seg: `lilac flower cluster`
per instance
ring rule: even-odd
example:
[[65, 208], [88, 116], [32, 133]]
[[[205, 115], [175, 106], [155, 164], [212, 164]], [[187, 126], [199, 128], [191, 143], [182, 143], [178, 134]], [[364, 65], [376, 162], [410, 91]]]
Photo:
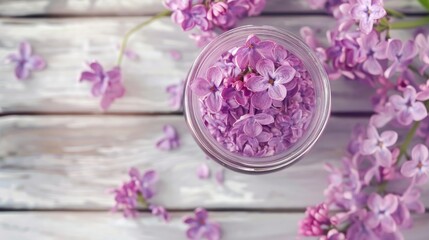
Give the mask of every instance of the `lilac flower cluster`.
[[[313, 0], [314, 6], [324, 7], [331, 12], [337, 21], [335, 28], [328, 32], [329, 46], [323, 47], [318, 40], [314, 31], [308, 28], [301, 29], [301, 34], [305, 40], [325, 63], [325, 67], [332, 78], [344, 77], [359, 80], [376, 88], [376, 94], [373, 100], [375, 114], [371, 116], [368, 126], [358, 126], [354, 131], [345, 156], [341, 159], [342, 167], [327, 166], [329, 173], [329, 185], [325, 192], [326, 198], [325, 202], [317, 206], [309, 208], [300, 226], [300, 234], [307, 236], [318, 236], [322, 239], [403, 239], [402, 233], [398, 230], [412, 227], [412, 214], [424, 213], [425, 209], [420, 197], [421, 193], [420, 186], [429, 181], [429, 152], [426, 146], [429, 141], [429, 120], [428, 116], [429, 98], [429, 82], [420, 84], [422, 76], [427, 79], [425, 71], [429, 65], [428, 56], [428, 37], [421, 33], [409, 40], [404, 41], [393, 38], [390, 30], [399, 26], [390, 21], [394, 16], [403, 16], [395, 11], [384, 9], [383, 0], [347, 0], [335, 1], [325, 0], [321, 1]], [[399, 134], [394, 128], [404, 128], [409, 130], [402, 143], [398, 142]], [[411, 144], [419, 140], [427, 144]], [[359, 23], [359, 29], [354, 29], [354, 23]], [[423, 139], [413, 139], [416, 134]], [[413, 60], [419, 52], [418, 61]]]
[[151, 200], [155, 195], [155, 185], [158, 179], [157, 174], [154, 170], [149, 170], [142, 174], [135, 168], [131, 168], [129, 171], [130, 180], [126, 182], [120, 187], [111, 191], [115, 196], [114, 198], [116, 203], [112, 210], [115, 211], [122, 211], [125, 217], [137, 217], [138, 213], [138, 206], [147, 207], [151, 210], [153, 215], [159, 217], [165, 221], [168, 222], [170, 218], [169, 214], [166, 209], [161, 206], [157, 205], [149, 204], [149, 200]]
[[191, 82], [191, 90], [200, 98], [202, 118], [210, 133], [215, 139], [231, 152], [239, 153], [245, 156], [255, 156], [260, 157], [273, 155], [284, 151], [301, 138], [311, 119], [315, 104], [315, 94], [311, 77], [299, 58], [276, 43], [268, 40], [262, 40], [252, 34], [243, 45], [230, 50], [222, 55], [218, 62], [208, 69], [205, 77], [198, 77]]
[[172, 11], [171, 20], [180, 26], [184, 31], [188, 31], [197, 27], [202, 32], [192, 34], [191, 37], [197, 41], [197, 45], [202, 46], [211, 41], [217, 34], [215, 33], [215, 29], [228, 30], [234, 27], [240, 19], [251, 16], [259, 15], [265, 6], [266, 0], [184, 0], [164, 0], [164, 4], [166, 8]]

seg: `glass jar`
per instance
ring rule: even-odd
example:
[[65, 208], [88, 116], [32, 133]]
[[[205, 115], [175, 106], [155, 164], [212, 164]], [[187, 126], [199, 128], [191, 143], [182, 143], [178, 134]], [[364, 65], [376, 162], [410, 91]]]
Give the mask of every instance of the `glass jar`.
[[[269, 26], [245, 26], [236, 28], [224, 33], [219, 36], [205, 47], [195, 61], [188, 74], [185, 85], [184, 96], [184, 104], [185, 118], [195, 140], [200, 147], [208, 156], [222, 165], [235, 171], [253, 174], [273, 172], [289, 166], [301, 158], [316, 143], [327, 123], [330, 113], [331, 98], [329, 80], [327, 75], [322, 65], [319, 60], [313, 53], [311, 49], [302, 41], [289, 32]], [[225, 52], [233, 48], [244, 44], [248, 36], [253, 34], [256, 35], [262, 40], [271, 40], [282, 46], [299, 58], [307, 69], [312, 79], [315, 93], [315, 106], [312, 118], [302, 137], [288, 149], [280, 153], [267, 157], [247, 157], [230, 151], [214, 139], [203, 122], [199, 98], [190, 89], [191, 82], [198, 77], [205, 77], [207, 69], [213, 65], [220, 57]]]

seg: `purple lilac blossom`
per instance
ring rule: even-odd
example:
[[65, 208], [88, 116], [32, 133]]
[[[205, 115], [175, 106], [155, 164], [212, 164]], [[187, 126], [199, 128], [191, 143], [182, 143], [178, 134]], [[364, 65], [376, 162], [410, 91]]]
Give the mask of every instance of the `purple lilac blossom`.
[[176, 149], [180, 146], [180, 140], [179, 136], [175, 127], [171, 125], [166, 125], [163, 127], [164, 135], [156, 144], [156, 147], [161, 150], [166, 151], [168, 151]]
[[361, 151], [362, 154], [367, 155], [374, 155], [377, 160], [380, 161], [381, 166], [390, 166], [392, 158], [392, 154], [388, 147], [393, 146], [396, 142], [398, 138], [398, 134], [393, 131], [386, 131], [380, 134], [378, 132], [376, 128], [369, 125], [367, 133], [367, 139], [363, 141]]
[[151, 204], [149, 207], [150, 210], [152, 215], [158, 217], [164, 221], [166, 223], [170, 221], [171, 217], [168, 211], [163, 207], [159, 205], [155, 205]]
[[401, 72], [405, 70], [412, 61], [416, 53], [416, 49], [413, 41], [409, 40], [404, 43], [400, 40], [396, 39], [390, 39], [387, 45], [386, 54], [388, 59], [392, 61], [391, 65], [385, 70], [385, 77], [388, 78], [396, 72]]
[[299, 231], [301, 235], [306, 236], [324, 236], [331, 225], [331, 222], [329, 216], [329, 210], [327, 204], [321, 204], [313, 207], [308, 207], [305, 213], [306, 217], [299, 223]]
[[219, 224], [215, 222], [209, 221], [208, 217], [208, 213], [205, 209], [201, 208], [197, 208], [194, 212], [194, 216], [189, 216], [184, 219], [183, 222], [188, 225], [188, 230], [186, 231], [186, 235], [189, 240], [198, 240], [202, 239], [211, 240], [219, 240], [221, 237], [221, 228]]
[[210, 169], [208, 165], [204, 163], [203, 163], [199, 165], [197, 169], [197, 172], [196, 172], [199, 179], [208, 179], [210, 177], [211, 173]]
[[422, 120], [427, 117], [428, 114], [425, 105], [421, 102], [416, 100], [417, 94], [415, 88], [411, 86], [409, 86], [404, 89], [403, 96], [395, 95], [392, 96], [388, 99], [395, 110], [396, 118], [399, 123], [405, 125], [410, 125], [414, 121], [418, 121]]
[[382, 18], [386, 15], [386, 11], [383, 7], [383, 0], [357, 0], [357, 2], [352, 6], [351, 10], [351, 14], [353, 18], [359, 22], [359, 27], [362, 32], [366, 34], [372, 31], [375, 21]]
[[29, 42], [21, 42], [19, 45], [18, 53], [13, 53], [6, 56], [6, 63], [15, 64], [15, 75], [17, 79], [22, 80], [28, 79], [30, 76], [32, 71], [38, 71], [43, 70], [46, 66], [46, 62], [42, 57], [38, 55], [34, 55], [32, 47]]
[[372, 193], [368, 200], [368, 206], [371, 211], [368, 217], [367, 222], [368, 226], [373, 229], [380, 226], [383, 231], [388, 232], [392, 232], [396, 231], [397, 226], [394, 220], [392, 215], [396, 210], [398, 206], [398, 201], [397, 197], [391, 194], [385, 195], [387, 196], [382, 197], [376, 193]]
[[[215, 64], [207, 70], [206, 75], [197, 77], [190, 82], [191, 91], [199, 98], [203, 122], [212, 136], [229, 151], [247, 156], [261, 157], [266, 156], [271, 156], [286, 150], [302, 137], [313, 115], [315, 104], [315, 93], [311, 77], [301, 60], [286, 49], [274, 42], [259, 39], [257, 36], [251, 35], [247, 39], [243, 46], [238, 46], [224, 53]], [[256, 64], [254, 69], [251, 64]]]
[[180, 110], [182, 107], [182, 99], [183, 95], [184, 83], [182, 80], [180, 83], [167, 86], [166, 91], [169, 95], [169, 105], [175, 110]]
[[130, 168], [129, 173], [130, 180], [126, 182], [119, 188], [113, 190], [112, 192], [115, 196], [115, 200], [116, 204], [112, 210], [115, 211], [123, 211], [124, 217], [136, 217], [138, 213], [137, 208], [138, 207], [140, 198], [145, 202], [140, 203], [146, 205], [148, 200], [152, 199], [155, 194], [155, 185], [157, 181], [157, 173], [153, 170], [149, 170], [141, 174], [139, 170], [135, 168]]
[[122, 79], [120, 67], [116, 67], [106, 72], [103, 68], [99, 63], [95, 61], [89, 64], [91, 71], [83, 71], [81, 74], [80, 81], [86, 81], [92, 83], [92, 88], [91, 92], [94, 97], [101, 97], [100, 105], [103, 110], [107, 110], [114, 101], [119, 98], [123, 97], [125, 93], [125, 89], [123, 85], [123, 81]]
[[402, 165], [401, 170], [401, 174], [407, 177], [412, 177], [416, 179], [416, 184], [422, 184], [428, 182], [429, 178], [429, 154], [428, 150], [426, 146], [422, 144], [418, 144], [412, 149], [411, 156], [411, 160], [407, 161]]

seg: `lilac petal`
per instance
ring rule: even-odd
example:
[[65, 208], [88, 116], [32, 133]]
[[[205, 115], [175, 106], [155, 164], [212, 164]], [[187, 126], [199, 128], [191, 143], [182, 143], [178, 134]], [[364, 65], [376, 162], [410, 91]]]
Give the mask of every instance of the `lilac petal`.
[[221, 69], [218, 67], [212, 67], [207, 70], [207, 79], [208, 79], [217, 87], [219, 87], [221, 84], [223, 79], [223, 75]]
[[399, 66], [399, 63], [397, 62], [393, 62], [393, 64], [388, 67], [385, 71], [384, 76], [387, 78], [391, 77], [392, 74], [396, 72]]
[[214, 93], [209, 95], [206, 99], [206, 104], [207, 106], [209, 111], [214, 113], [219, 112], [222, 106], [222, 100], [220, 92], [216, 92]]
[[170, 50], [170, 55], [172, 58], [172, 59], [177, 61], [181, 59], [182, 57], [181, 53], [177, 50]]
[[160, 150], [162, 150], [167, 151], [173, 149], [171, 140], [167, 139], [168, 138], [164, 138], [160, 140], [156, 143], [156, 147]]
[[199, 179], [208, 179], [210, 176], [210, 169], [207, 164], [204, 163], [200, 165], [197, 169], [197, 175]]
[[417, 94], [416, 99], [420, 101], [424, 101], [429, 100], [429, 89], [422, 91], [418, 93]]
[[276, 79], [276, 83], [283, 84], [285, 84], [291, 81], [294, 77], [296, 73], [296, 70], [293, 68], [289, 66], [281, 66], [276, 70], [275, 75]]
[[169, 138], [173, 139], [177, 139], [178, 137], [176, 128], [173, 126], [168, 124], [164, 126], [163, 129], [164, 132], [166, 137]]
[[254, 156], [254, 151], [250, 145], [248, 144], [246, 144], [243, 150], [243, 154], [246, 156]]
[[359, 28], [362, 32], [366, 34], [370, 33], [373, 28], [374, 20], [371, 18], [361, 18], [359, 24]]
[[200, 78], [196, 78], [191, 84], [191, 88], [194, 93], [198, 96], [201, 97], [205, 97], [210, 94], [211, 90], [210, 91], [211, 85], [206, 79]]
[[255, 137], [259, 135], [262, 131], [262, 126], [252, 118], [249, 118], [244, 125], [243, 129], [244, 133], [251, 137]]
[[416, 55], [416, 51], [414, 42], [410, 40], [408, 40], [404, 45], [402, 51], [402, 59], [406, 60], [411, 59]]
[[100, 106], [103, 111], [105, 111], [109, 109], [111, 105], [114, 101], [115, 99], [110, 97], [104, 96], [103, 96], [100, 103]]
[[272, 100], [269, 96], [267, 92], [256, 92], [251, 98], [251, 102], [252, 106], [258, 109], [263, 110], [267, 109], [271, 106], [272, 102]]
[[269, 86], [268, 79], [265, 78], [261, 76], [253, 76], [247, 80], [246, 85], [249, 89], [250, 90], [254, 92], [260, 92], [266, 90]]
[[5, 59], [5, 63], [18, 63], [20, 61], [20, 57], [19, 55], [15, 53], [10, 53], [12, 54], [8, 54]]
[[367, 130], [367, 137], [371, 139], [378, 139], [379, 137], [379, 135], [377, 129], [373, 126], [369, 126]]
[[153, 183], [157, 181], [158, 180], [158, 176], [156, 172], [157, 171], [151, 170], [149, 170], [145, 172], [142, 178], [142, 181], [146, 183]]
[[267, 142], [271, 140], [273, 136], [273, 134], [266, 132], [262, 131], [264, 132], [262, 132], [256, 137], [259, 142]]
[[373, 19], [379, 19], [385, 16], [386, 14], [386, 12], [384, 8], [380, 6], [376, 5], [372, 5], [371, 10], [371, 15]]
[[267, 59], [262, 59], [257, 62], [256, 67], [257, 72], [263, 76], [264, 77], [270, 77], [274, 75], [275, 69], [274, 63], [271, 60]]
[[30, 74], [30, 70], [29, 69], [24, 66], [26, 65], [20, 64], [16, 66], [15, 71], [15, 75], [18, 79], [23, 80], [28, 78]]
[[364, 69], [369, 73], [373, 75], [377, 75], [381, 74], [383, 70], [379, 62], [373, 57], [369, 57], [363, 64], [363, 69]]
[[29, 58], [27, 63], [29, 68], [35, 70], [42, 70], [46, 67], [46, 63], [44, 59], [42, 57], [38, 56], [33, 56]]
[[103, 71], [103, 67], [99, 64], [101, 63], [99, 63], [95, 61], [95, 62], [90, 63], [89, 65], [90, 67], [95, 73], [96, 74], [100, 76], [103, 75], [104, 69]]
[[189, 18], [184, 18], [184, 19], [181, 24], [181, 26], [184, 31], [188, 31], [194, 28], [196, 24], [194, 20]]
[[377, 212], [379, 210], [379, 206], [382, 204], [383, 200], [380, 195], [377, 194], [377, 193], [373, 193], [369, 196], [367, 204], [370, 210], [374, 211], [372, 212]]
[[428, 115], [427, 109], [426, 109], [425, 105], [421, 102], [416, 102], [410, 110], [410, 112], [414, 121], [420, 121], [427, 117]]
[[388, 41], [387, 51], [386, 53], [388, 58], [391, 60], [395, 60], [398, 53], [401, 53], [402, 45], [402, 44], [401, 40], [395, 39]]
[[389, 233], [392, 232], [396, 231], [397, 227], [397, 225], [392, 217], [388, 216], [389, 217], [384, 217], [380, 222], [382, 229]]
[[386, 148], [384, 148], [380, 150], [375, 152], [375, 155], [376, 159], [380, 161], [380, 164], [381, 162], [383, 166], [389, 166], [391, 162], [392, 158], [392, 153]]
[[429, 154], [428, 149], [425, 145], [421, 144], [417, 144], [412, 150], [411, 155], [413, 160], [417, 161], [418, 162], [423, 162], [421, 163], [428, 161]]
[[259, 43], [261, 41], [256, 35], [252, 34], [251, 36], [250, 34], [246, 40], [246, 45], [249, 45]]
[[409, 109], [404, 109], [397, 115], [397, 119], [399, 123], [406, 126], [410, 125], [413, 121], [413, 117]]
[[275, 85], [273, 86], [268, 88], [268, 95], [269, 95], [271, 99], [276, 100], [282, 101], [286, 97], [287, 93], [286, 87], [283, 85]]
[[197, 220], [206, 220], [208, 217], [208, 212], [203, 208], [199, 208], [195, 209], [195, 215]]
[[267, 58], [270, 57], [273, 50], [276, 45], [274, 42], [270, 41], [262, 41], [257, 44], [257, 51], [263, 56]]
[[32, 48], [29, 42], [21, 42], [19, 46], [19, 52], [22, 58], [25, 59], [29, 59], [27, 58], [31, 57], [32, 53]]
[[[286, 59], [288, 55], [288, 53], [282, 46], [278, 45], [276, 45], [273, 49], [272, 53], [275, 60], [276, 61], [278, 61]], [[301, 30], [303, 30], [302, 28]]]
[[197, 239], [200, 229], [199, 227], [195, 226], [190, 228], [186, 231], [186, 234], [189, 240], [190, 239]]
[[398, 138], [398, 133], [397, 133], [393, 131], [384, 131], [380, 136], [380, 138], [383, 142], [386, 147], [393, 146], [391, 145], [395, 144]]
[[365, 155], [370, 155], [375, 153], [377, 149], [376, 143], [377, 144], [376, 140], [372, 139], [367, 139], [362, 142], [361, 149], [361, 153]]
[[273, 123], [274, 121], [274, 120], [273, 116], [265, 113], [261, 113], [256, 115], [255, 114], [254, 118], [257, 122], [263, 125], [267, 125]]
[[254, 50], [251, 50], [251, 54], [248, 55], [249, 63], [249, 67], [253, 69], [256, 69], [256, 66], [258, 62], [262, 59], [263, 59], [263, 58], [259, 52]]
[[243, 47], [238, 49], [235, 58], [235, 63], [240, 69], [244, 69], [248, 66], [249, 62], [248, 54], [249, 50], [247, 48]]
[[390, 95], [389, 101], [395, 109], [399, 110], [403, 108], [402, 107], [406, 104], [407, 100], [402, 97], [398, 95], [392, 95], [391, 97]]
[[398, 206], [398, 198], [395, 196], [391, 194], [389, 194], [384, 197], [384, 204], [385, 210], [389, 212], [390, 213], [394, 213], [396, 210]]

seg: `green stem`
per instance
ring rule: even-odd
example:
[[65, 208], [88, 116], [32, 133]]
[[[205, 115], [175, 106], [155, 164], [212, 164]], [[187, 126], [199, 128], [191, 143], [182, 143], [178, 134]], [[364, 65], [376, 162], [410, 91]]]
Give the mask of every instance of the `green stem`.
[[405, 16], [406, 15], [396, 10], [388, 8], [385, 8], [386, 11], [389, 16], [392, 16], [398, 18], [404, 18]]
[[429, 24], [429, 15], [428, 17], [424, 17], [416, 20], [408, 21], [400, 21], [394, 22], [390, 24], [390, 29], [407, 29], [414, 28], [427, 25]]
[[138, 194], [137, 199], [137, 201], [141, 204], [143, 208], [147, 208], [148, 206], [148, 204], [144, 198], [141, 194]]
[[398, 158], [398, 163], [404, 155], [407, 154], [407, 150], [418, 128], [420, 124], [420, 121], [417, 122], [414, 122], [411, 129], [410, 130], [407, 134], [405, 140], [400, 146], [400, 152]]
[[130, 37], [136, 32], [148, 25], [154, 21], [163, 17], [167, 16], [171, 14], [171, 11], [164, 11], [141, 23], [137, 25], [128, 31], [125, 35], [122, 41], [120, 49], [119, 56], [117, 61], [117, 65], [120, 66], [122, 62], [125, 49]]

